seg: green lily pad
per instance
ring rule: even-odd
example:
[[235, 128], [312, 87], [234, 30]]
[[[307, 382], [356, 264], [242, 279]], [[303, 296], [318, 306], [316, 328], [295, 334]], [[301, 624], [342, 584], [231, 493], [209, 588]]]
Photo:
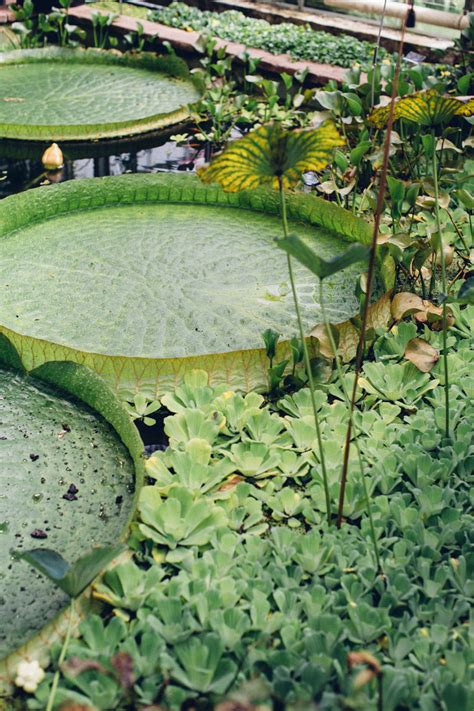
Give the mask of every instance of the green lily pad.
[[[69, 599], [51, 582], [15, 555], [33, 548], [49, 548], [58, 552], [72, 564], [95, 546], [114, 544], [126, 535], [142, 478], [141, 441], [127, 414], [105, 383], [92, 371], [73, 363], [50, 362], [28, 375], [0, 365], [0, 542], [0, 690], [7, 684], [21, 655], [47, 643], [40, 632], [50, 622], [51, 642], [61, 625], [61, 614]], [[0, 342], [3, 358], [10, 362], [17, 360], [2, 335]]]
[[122, 55], [102, 50], [86, 49], [47, 48], [0, 53], [0, 137], [27, 140], [64, 141], [109, 138], [134, 135], [162, 128], [183, 120], [189, 116], [189, 106], [201, 97], [201, 83], [190, 74], [186, 64], [175, 56], [157, 57], [148, 54]]
[[[298, 331], [288, 278], [286, 257], [273, 242], [281, 233], [277, 193], [265, 190], [228, 194], [213, 186], [203, 186], [194, 176], [137, 175], [79, 181], [35, 190], [3, 200], [0, 206], [0, 329], [16, 344], [27, 370], [51, 358], [72, 359], [96, 369], [114, 388], [139, 388], [153, 396], [173, 387], [188, 369], [198, 367], [209, 371], [211, 383], [224, 382], [246, 390], [266, 383], [266, 363], [261, 333], [271, 327], [288, 340]], [[293, 229], [325, 258], [334, 257], [348, 248], [345, 240], [369, 241], [371, 227], [346, 211], [320, 199], [302, 194], [289, 196], [288, 209]], [[353, 288], [360, 268], [353, 266], [324, 280], [330, 318], [339, 322], [358, 312]], [[308, 331], [320, 320], [317, 277], [296, 261], [294, 267], [304, 323]]]

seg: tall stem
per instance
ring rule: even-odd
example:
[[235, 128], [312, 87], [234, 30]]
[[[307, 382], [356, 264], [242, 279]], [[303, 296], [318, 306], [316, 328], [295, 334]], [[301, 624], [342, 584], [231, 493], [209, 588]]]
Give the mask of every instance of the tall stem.
[[345, 441], [343, 463], [340, 483], [337, 519], [337, 527], [341, 526], [347, 476], [357, 389], [359, 379], [362, 368], [371, 294], [374, 279], [377, 241], [383, 208], [387, 174], [394, 113], [395, 99], [397, 94], [406, 25], [406, 16], [402, 26], [400, 43], [392, 86], [391, 99], [387, 123], [382, 166], [380, 176], [376, 210], [373, 228], [371, 248], [368, 267], [366, 300], [365, 300], [355, 366], [355, 375], [349, 411], [349, 419]]
[[448, 439], [450, 435], [449, 382], [447, 342], [447, 310], [446, 301], [448, 289], [447, 285], [446, 266], [445, 256], [442, 239], [439, 210], [438, 187], [438, 169], [436, 153], [436, 139], [434, 129], [432, 135], [433, 140], [432, 159], [432, 167], [434, 187], [435, 207], [435, 215], [439, 244], [441, 268], [441, 277], [443, 297], [442, 310], [442, 332], [443, 354], [443, 364], [445, 384], [445, 435]]
[[[321, 278], [319, 286], [320, 303], [326, 332], [328, 336], [334, 359], [339, 382], [347, 407], [350, 408], [351, 400], [346, 385], [337, 351], [337, 346], [335, 342], [330, 321], [327, 316], [324, 294], [323, 281]], [[382, 572], [381, 564], [375, 529], [365, 475], [363, 461], [358, 439], [359, 432], [355, 432], [355, 442], [364, 494], [366, 508], [369, 520], [371, 538], [373, 546], [376, 565], [379, 572]]]
[[379, 54], [381, 41], [381, 35], [383, 30], [385, 19], [387, 0], [385, 0], [383, 8], [379, 25], [378, 34], [373, 56], [372, 67], [371, 95], [371, 109], [375, 103], [375, 78], [378, 61]]
[[[328, 525], [331, 525], [331, 508], [329, 488], [320, 424], [316, 405], [314, 383], [309, 354], [306, 342], [304, 330], [294, 278], [291, 257], [287, 253], [287, 263], [289, 276], [301, 342], [302, 342], [305, 368], [307, 373], [309, 387], [317, 439], [324, 491]], [[284, 237], [287, 238], [289, 233], [288, 228], [285, 195], [281, 179], [279, 182], [281, 206], [281, 213]]]
[[68, 624], [66, 634], [58, 661], [57, 665], [57, 669], [54, 676], [49, 695], [47, 705], [45, 711], [52, 711], [54, 704], [60, 676], [60, 668], [64, 661], [66, 653], [72, 633], [73, 621], [75, 613], [75, 600], [71, 599]]

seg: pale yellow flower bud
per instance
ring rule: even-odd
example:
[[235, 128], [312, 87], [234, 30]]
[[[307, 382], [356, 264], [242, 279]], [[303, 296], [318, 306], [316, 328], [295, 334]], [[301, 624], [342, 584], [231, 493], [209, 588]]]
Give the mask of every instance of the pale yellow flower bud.
[[44, 167], [48, 170], [58, 170], [63, 167], [64, 163], [63, 153], [59, 147], [56, 143], [52, 143], [44, 152], [41, 159]]

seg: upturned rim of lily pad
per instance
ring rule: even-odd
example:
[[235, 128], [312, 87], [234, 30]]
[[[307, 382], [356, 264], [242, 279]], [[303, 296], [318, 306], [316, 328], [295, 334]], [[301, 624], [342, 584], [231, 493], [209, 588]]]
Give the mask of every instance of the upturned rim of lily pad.
[[[186, 63], [176, 55], [168, 55], [158, 56], [148, 52], [138, 54], [129, 52], [123, 53], [117, 51], [93, 48], [75, 48], [47, 47], [35, 49], [17, 49], [6, 52], [0, 52], [0, 75], [3, 66], [41, 63], [105, 65], [142, 69], [169, 75], [169, 77], [189, 82], [196, 90], [199, 99], [204, 91], [204, 83], [200, 77], [191, 73]], [[169, 112], [151, 114], [141, 118], [93, 124], [84, 123], [59, 125], [23, 124], [20, 120], [15, 123], [0, 123], [0, 138], [24, 141], [68, 142], [132, 137], [166, 128], [189, 119], [195, 102]]]

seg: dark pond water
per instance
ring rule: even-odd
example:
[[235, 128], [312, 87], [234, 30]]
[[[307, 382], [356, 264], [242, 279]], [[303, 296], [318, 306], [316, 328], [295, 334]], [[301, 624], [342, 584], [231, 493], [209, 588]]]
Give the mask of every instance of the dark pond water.
[[94, 143], [60, 144], [66, 161], [63, 169], [57, 172], [46, 172], [41, 162], [41, 157], [48, 144], [11, 141], [0, 141], [0, 198], [31, 188], [40, 186], [46, 182], [61, 182], [67, 180], [115, 175], [132, 172], [194, 171], [195, 167], [204, 161], [204, 151], [191, 145], [179, 146], [169, 137], [180, 132], [180, 128], [176, 128], [173, 132], [154, 134], [141, 139]]

